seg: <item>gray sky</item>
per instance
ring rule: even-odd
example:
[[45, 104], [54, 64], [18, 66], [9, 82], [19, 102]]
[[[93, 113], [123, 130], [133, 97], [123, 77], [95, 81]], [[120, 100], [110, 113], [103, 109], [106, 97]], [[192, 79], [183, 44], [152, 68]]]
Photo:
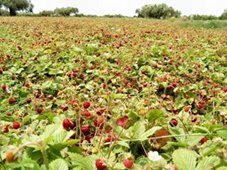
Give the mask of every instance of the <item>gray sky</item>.
[[43, 10], [52, 10], [58, 7], [69, 7], [67, 6], [77, 7], [81, 13], [86, 14], [94, 14], [98, 15], [111, 14], [120, 14], [124, 15], [131, 16], [135, 15], [135, 10], [146, 4], [165, 3], [170, 6], [174, 7], [176, 9], [181, 11], [183, 15], [198, 14], [217, 15], [219, 16], [227, 7], [227, 0], [31, 0], [34, 5], [34, 12], [36, 13]]

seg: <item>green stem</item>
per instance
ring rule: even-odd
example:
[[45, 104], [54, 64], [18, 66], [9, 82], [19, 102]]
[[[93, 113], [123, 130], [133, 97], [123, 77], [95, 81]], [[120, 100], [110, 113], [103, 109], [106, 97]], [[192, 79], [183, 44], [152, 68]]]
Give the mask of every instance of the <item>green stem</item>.
[[153, 140], [167, 138], [179, 137], [194, 136], [205, 136], [209, 134], [207, 133], [205, 134], [189, 134], [175, 135], [169, 135], [157, 137], [153, 137], [142, 139], [144, 140], [138, 139], [131, 139], [127, 140], [123, 139], [120, 138], [120, 140], [127, 142], [133, 142], [140, 141], [151, 140], [149, 139]]
[[43, 158], [44, 164], [47, 170], [49, 170], [49, 165], [47, 157], [46, 148], [45, 150], [45, 145], [42, 140], [41, 146], [41, 150]]

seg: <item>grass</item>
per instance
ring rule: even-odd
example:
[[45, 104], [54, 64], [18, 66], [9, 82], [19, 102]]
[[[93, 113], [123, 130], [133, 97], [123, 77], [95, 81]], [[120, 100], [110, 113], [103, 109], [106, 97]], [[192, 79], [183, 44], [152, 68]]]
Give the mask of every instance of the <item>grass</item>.
[[191, 21], [184, 21], [180, 23], [181, 26], [186, 27], [200, 28], [209, 29], [227, 29], [227, 20], [209, 20], [205, 21], [199, 20], [195, 20]]

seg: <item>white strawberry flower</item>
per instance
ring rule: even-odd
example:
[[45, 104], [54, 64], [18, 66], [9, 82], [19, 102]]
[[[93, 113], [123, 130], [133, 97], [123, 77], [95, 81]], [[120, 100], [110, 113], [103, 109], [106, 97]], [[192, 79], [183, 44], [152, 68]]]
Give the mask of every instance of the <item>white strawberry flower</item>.
[[152, 161], [156, 162], [161, 160], [162, 158], [157, 151], [149, 151], [148, 154], [148, 158]]

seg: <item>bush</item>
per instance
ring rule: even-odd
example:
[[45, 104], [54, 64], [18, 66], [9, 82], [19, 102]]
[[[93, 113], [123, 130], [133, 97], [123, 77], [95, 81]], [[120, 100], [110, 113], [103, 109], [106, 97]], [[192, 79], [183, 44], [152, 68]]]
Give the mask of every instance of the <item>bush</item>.
[[72, 7], [68, 7], [64, 8], [56, 8], [54, 11], [55, 15], [60, 16], [66, 16], [75, 15], [80, 11], [76, 8]]
[[157, 4], [153, 5], [146, 5], [141, 8], [142, 9], [137, 9], [136, 12], [138, 15], [138, 17], [147, 18], [165, 19], [167, 18], [176, 17], [176, 18], [180, 17], [181, 14], [180, 11], [175, 10], [174, 8], [170, 7], [165, 4], [160, 4], [156, 5]]
[[37, 15], [42, 16], [53, 16], [54, 15], [54, 11], [48, 10], [44, 10], [42, 11]]
[[0, 16], [9, 16], [9, 14], [10, 16], [9, 11], [1, 9], [0, 10]]
[[227, 9], [225, 10], [224, 11], [220, 17], [218, 17], [222, 20], [226, 20], [227, 18]]
[[103, 17], [112, 18], [124, 18], [127, 17], [120, 14], [110, 15], [112, 14], [106, 14], [108, 15], [104, 15]]
[[20, 12], [16, 14], [18, 15], [16, 16], [22, 16], [31, 17], [36, 16], [38, 15], [30, 12]]

